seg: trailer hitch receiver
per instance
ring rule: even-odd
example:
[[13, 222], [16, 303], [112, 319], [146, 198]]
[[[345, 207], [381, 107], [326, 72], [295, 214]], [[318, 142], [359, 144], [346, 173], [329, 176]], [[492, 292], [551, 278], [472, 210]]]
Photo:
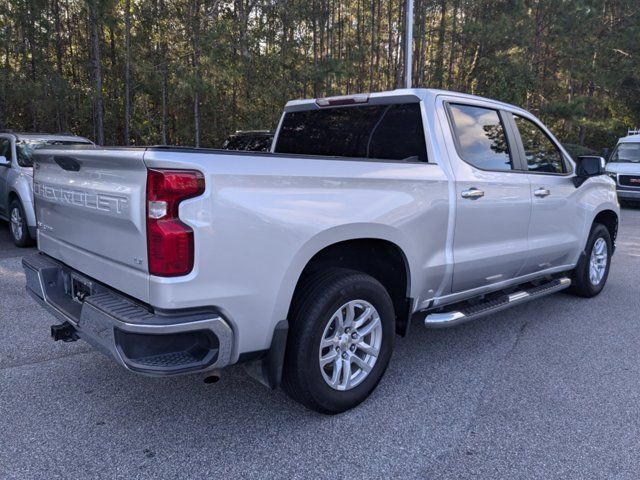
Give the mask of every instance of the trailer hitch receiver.
[[79, 339], [78, 335], [74, 326], [68, 322], [63, 322], [65, 323], [59, 324], [51, 325], [51, 336], [54, 341], [58, 341], [71, 342], [76, 341]]

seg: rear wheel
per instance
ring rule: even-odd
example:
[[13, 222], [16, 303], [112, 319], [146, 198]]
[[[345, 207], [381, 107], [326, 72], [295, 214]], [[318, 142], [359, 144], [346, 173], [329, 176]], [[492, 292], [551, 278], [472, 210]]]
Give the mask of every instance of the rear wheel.
[[593, 297], [599, 294], [604, 287], [608, 278], [609, 271], [612, 252], [612, 240], [608, 229], [603, 224], [594, 224], [591, 230], [585, 251], [585, 254], [581, 256], [577, 266], [573, 273], [572, 284], [570, 292], [583, 297]]
[[393, 348], [395, 332], [395, 316], [392, 301], [385, 288], [374, 277], [354, 271], [342, 269], [331, 269], [309, 277], [300, 288], [292, 309], [283, 376], [283, 388], [292, 398], [313, 410], [323, 413], [335, 414], [353, 408], [367, 398], [377, 385], [386, 370]]
[[10, 205], [9, 214], [10, 228], [10, 232], [15, 245], [19, 247], [26, 247], [31, 245], [34, 242], [29, 233], [27, 221], [21, 203], [17, 200], [13, 200]]

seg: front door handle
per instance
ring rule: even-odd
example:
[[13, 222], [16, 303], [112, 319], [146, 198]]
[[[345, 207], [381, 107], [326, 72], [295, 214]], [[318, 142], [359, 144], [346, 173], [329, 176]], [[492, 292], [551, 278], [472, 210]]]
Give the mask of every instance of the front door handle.
[[542, 187], [534, 191], [534, 194], [535, 196], [543, 198], [550, 195], [550, 190]]
[[469, 189], [461, 192], [461, 197], [465, 199], [477, 200], [485, 195], [484, 191], [482, 191], [476, 188], [471, 188]]

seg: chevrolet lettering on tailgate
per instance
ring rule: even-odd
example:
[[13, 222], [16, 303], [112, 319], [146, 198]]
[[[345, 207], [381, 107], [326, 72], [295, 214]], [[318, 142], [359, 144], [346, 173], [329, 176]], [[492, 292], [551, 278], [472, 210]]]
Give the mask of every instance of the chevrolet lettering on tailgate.
[[128, 208], [128, 198], [110, 194], [94, 193], [89, 193], [84, 191], [71, 189], [49, 185], [39, 182], [34, 182], [33, 189], [34, 193], [34, 197], [43, 199], [50, 202], [60, 204], [71, 205], [77, 207], [102, 211], [108, 213], [119, 215], [126, 213]]

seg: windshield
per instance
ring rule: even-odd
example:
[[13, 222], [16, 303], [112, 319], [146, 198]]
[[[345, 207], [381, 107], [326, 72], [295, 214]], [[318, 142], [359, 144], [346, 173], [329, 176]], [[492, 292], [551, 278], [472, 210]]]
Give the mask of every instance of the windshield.
[[52, 145], [91, 145], [87, 142], [58, 140], [29, 140], [27, 141], [23, 140], [16, 144], [18, 164], [22, 167], [32, 167], [33, 165], [32, 156], [34, 151]]
[[640, 163], [640, 143], [620, 143], [611, 156], [609, 162], [620, 163]]

